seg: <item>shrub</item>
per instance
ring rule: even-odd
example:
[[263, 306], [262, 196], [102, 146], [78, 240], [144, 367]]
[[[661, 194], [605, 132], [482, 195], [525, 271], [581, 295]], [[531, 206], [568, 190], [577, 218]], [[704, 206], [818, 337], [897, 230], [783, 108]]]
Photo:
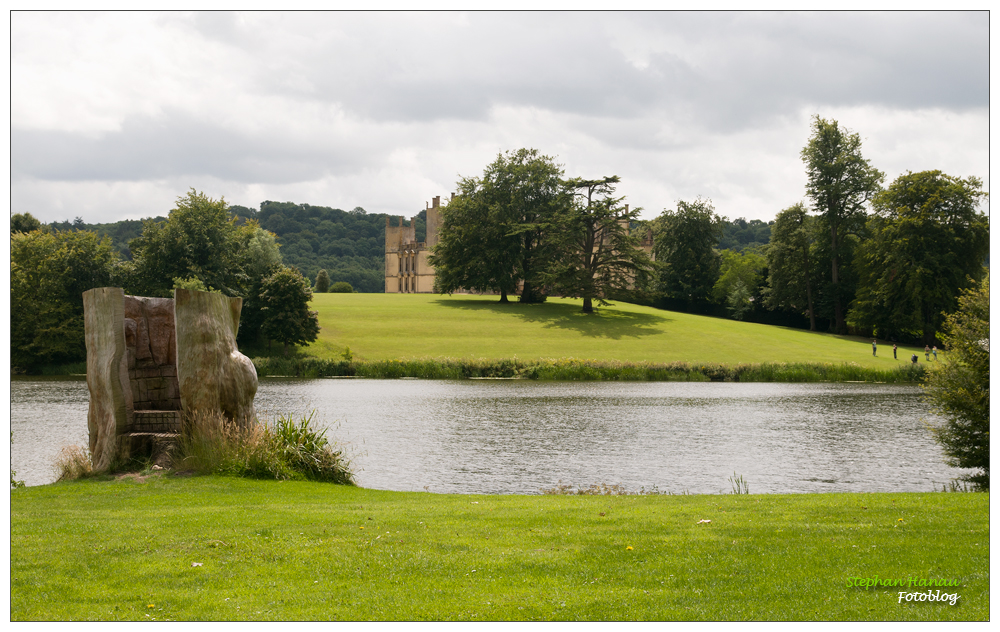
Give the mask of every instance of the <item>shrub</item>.
[[329, 291], [331, 293], [353, 293], [354, 289], [350, 283], [343, 281], [339, 281], [331, 285]]
[[989, 490], [989, 430], [990, 426], [989, 393], [989, 277], [987, 276], [979, 287], [965, 292], [959, 299], [959, 311], [945, 317], [943, 340], [948, 350], [948, 356], [941, 365], [929, 371], [925, 385], [926, 397], [936, 411], [947, 420], [943, 426], [934, 429], [935, 438], [943, 448], [950, 466], [979, 470], [961, 478], [981, 490]]
[[186, 423], [179, 444], [179, 457], [174, 464], [202, 473], [277, 480], [304, 479], [350, 485], [355, 484], [348, 460], [330, 444], [323, 431], [317, 431], [310, 427], [313, 413], [296, 423], [291, 416], [280, 415], [273, 424], [259, 423], [240, 424], [217, 415], [196, 415]]
[[330, 281], [328, 273], [325, 269], [321, 269], [318, 273], [315, 280], [314, 291], [317, 293], [326, 293], [330, 291]]

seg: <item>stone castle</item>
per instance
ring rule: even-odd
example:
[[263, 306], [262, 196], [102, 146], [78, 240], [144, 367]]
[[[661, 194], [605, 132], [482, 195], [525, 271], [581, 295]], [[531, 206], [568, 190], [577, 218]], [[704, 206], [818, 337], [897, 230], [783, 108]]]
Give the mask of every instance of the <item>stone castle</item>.
[[385, 244], [385, 293], [433, 293], [435, 276], [434, 269], [427, 260], [438, 240], [438, 231], [440, 219], [440, 196], [434, 196], [432, 204], [426, 205], [426, 234], [424, 242], [417, 242], [415, 233], [416, 217], [411, 217], [409, 226], [403, 226], [403, 216], [398, 217], [398, 226], [391, 226], [391, 218], [386, 217]]
[[[438, 242], [438, 232], [440, 224], [440, 196], [435, 196], [431, 204], [426, 204], [426, 234], [424, 242], [417, 242], [415, 232], [416, 216], [411, 217], [409, 226], [403, 226], [404, 218], [400, 215], [397, 226], [392, 226], [392, 218], [386, 217], [385, 244], [385, 293], [434, 293], [435, 269], [427, 259]], [[652, 258], [653, 244], [652, 233], [649, 229], [640, 242], [640, 248]], [[455, 193], [451, 193], [451, 199], [455, 198]]]

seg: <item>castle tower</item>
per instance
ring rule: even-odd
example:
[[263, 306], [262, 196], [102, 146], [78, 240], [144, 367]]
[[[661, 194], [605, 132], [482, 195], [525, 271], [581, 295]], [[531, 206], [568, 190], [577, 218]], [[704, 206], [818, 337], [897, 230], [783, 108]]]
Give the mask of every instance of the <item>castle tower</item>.
[[385, 293], [433, 293], [435, 273], [428, 260], [433, 248], [437, 245], [441, 211], [440, 196], [435, 196], [431, 204], [425, 204], [426, 218], [426, 234], [424, 242], [417, 242], [415, 229], [417, 217], [412, 217], [408, 226], [403, 226], [403, 218], [399, 217], [399, 225], [394, 227], [388, 217], [386, 221], [385, 244]]
[[438, 242], [438, 232], [440, 217], [440, 196], [434, 196], [432, 205], [426, 209], [426, 229], [425, 244], [428, 249], [433, 249]]

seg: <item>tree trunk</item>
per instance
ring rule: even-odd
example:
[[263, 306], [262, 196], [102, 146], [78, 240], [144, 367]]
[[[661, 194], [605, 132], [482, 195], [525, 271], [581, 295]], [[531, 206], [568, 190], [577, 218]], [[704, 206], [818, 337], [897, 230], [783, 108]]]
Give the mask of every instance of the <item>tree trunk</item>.
[[930, 313], [929, 307], [926, 301], [922, 301], [921, 306], [922, 322], [922, 341], [927, 345], [935, 345], [934, 338], [935, 330]]
[[500, 301], [498, 301], [502, 304], [507, 304], [510, 302], [509, 301], [506, 290], [501, 290], [501, 294]]
[[831, 243], [832, 249], [831, 257], [832, 265], [832, 274], [835, 326], [835, 331], [838, 335], [846, 333], [846, 326], [845, 326], [841, 301], [839, 281], [839, 271], [837, 251], [837, 232], [836, 227], [831, 221], [831, 235], [832, 239]]
[[806, 285], [807, 299], [807, 304], [810, 321], [810, 331], [816, 331], [815, 318], [811, 290], [811, 286], [809, 278], [808, 247], [803, 250], [804, 256], [804, 268]]
[[541, 297], [539, 292], [529, 281], [524, 281], [521, 296], [520, 294], [519, 302], [528, 304], [541, 302]]
[[593, 311], [592, 299], [588, 296], [583, 298], [583, 313], [592, 313]]

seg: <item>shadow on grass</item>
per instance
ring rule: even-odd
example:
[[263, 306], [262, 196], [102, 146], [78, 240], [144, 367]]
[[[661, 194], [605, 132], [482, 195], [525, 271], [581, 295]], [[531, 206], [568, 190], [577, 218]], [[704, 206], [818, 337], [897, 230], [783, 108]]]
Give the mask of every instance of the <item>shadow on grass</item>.
[[443, 307], [473, 311], [486, 311], [518, 318], [526, 322], [541, 324], [544, 328], [555, 328], [575, 331], [587, 337], [612, 339], [631, 338], [663, 334], [662, 330], [655, 325], [672, 321], [672, 319], [652, 314], [631, 312], [618, 310], [613, 305], [601, 308], [595, 307], [595, 312], [591, 314], [584, 314], [579, 306], [560, 303], [548, 303], [528, 305], [513, 302], [503, 305], [495, 299], [469, 300], [440, 299], [435, 302]]

